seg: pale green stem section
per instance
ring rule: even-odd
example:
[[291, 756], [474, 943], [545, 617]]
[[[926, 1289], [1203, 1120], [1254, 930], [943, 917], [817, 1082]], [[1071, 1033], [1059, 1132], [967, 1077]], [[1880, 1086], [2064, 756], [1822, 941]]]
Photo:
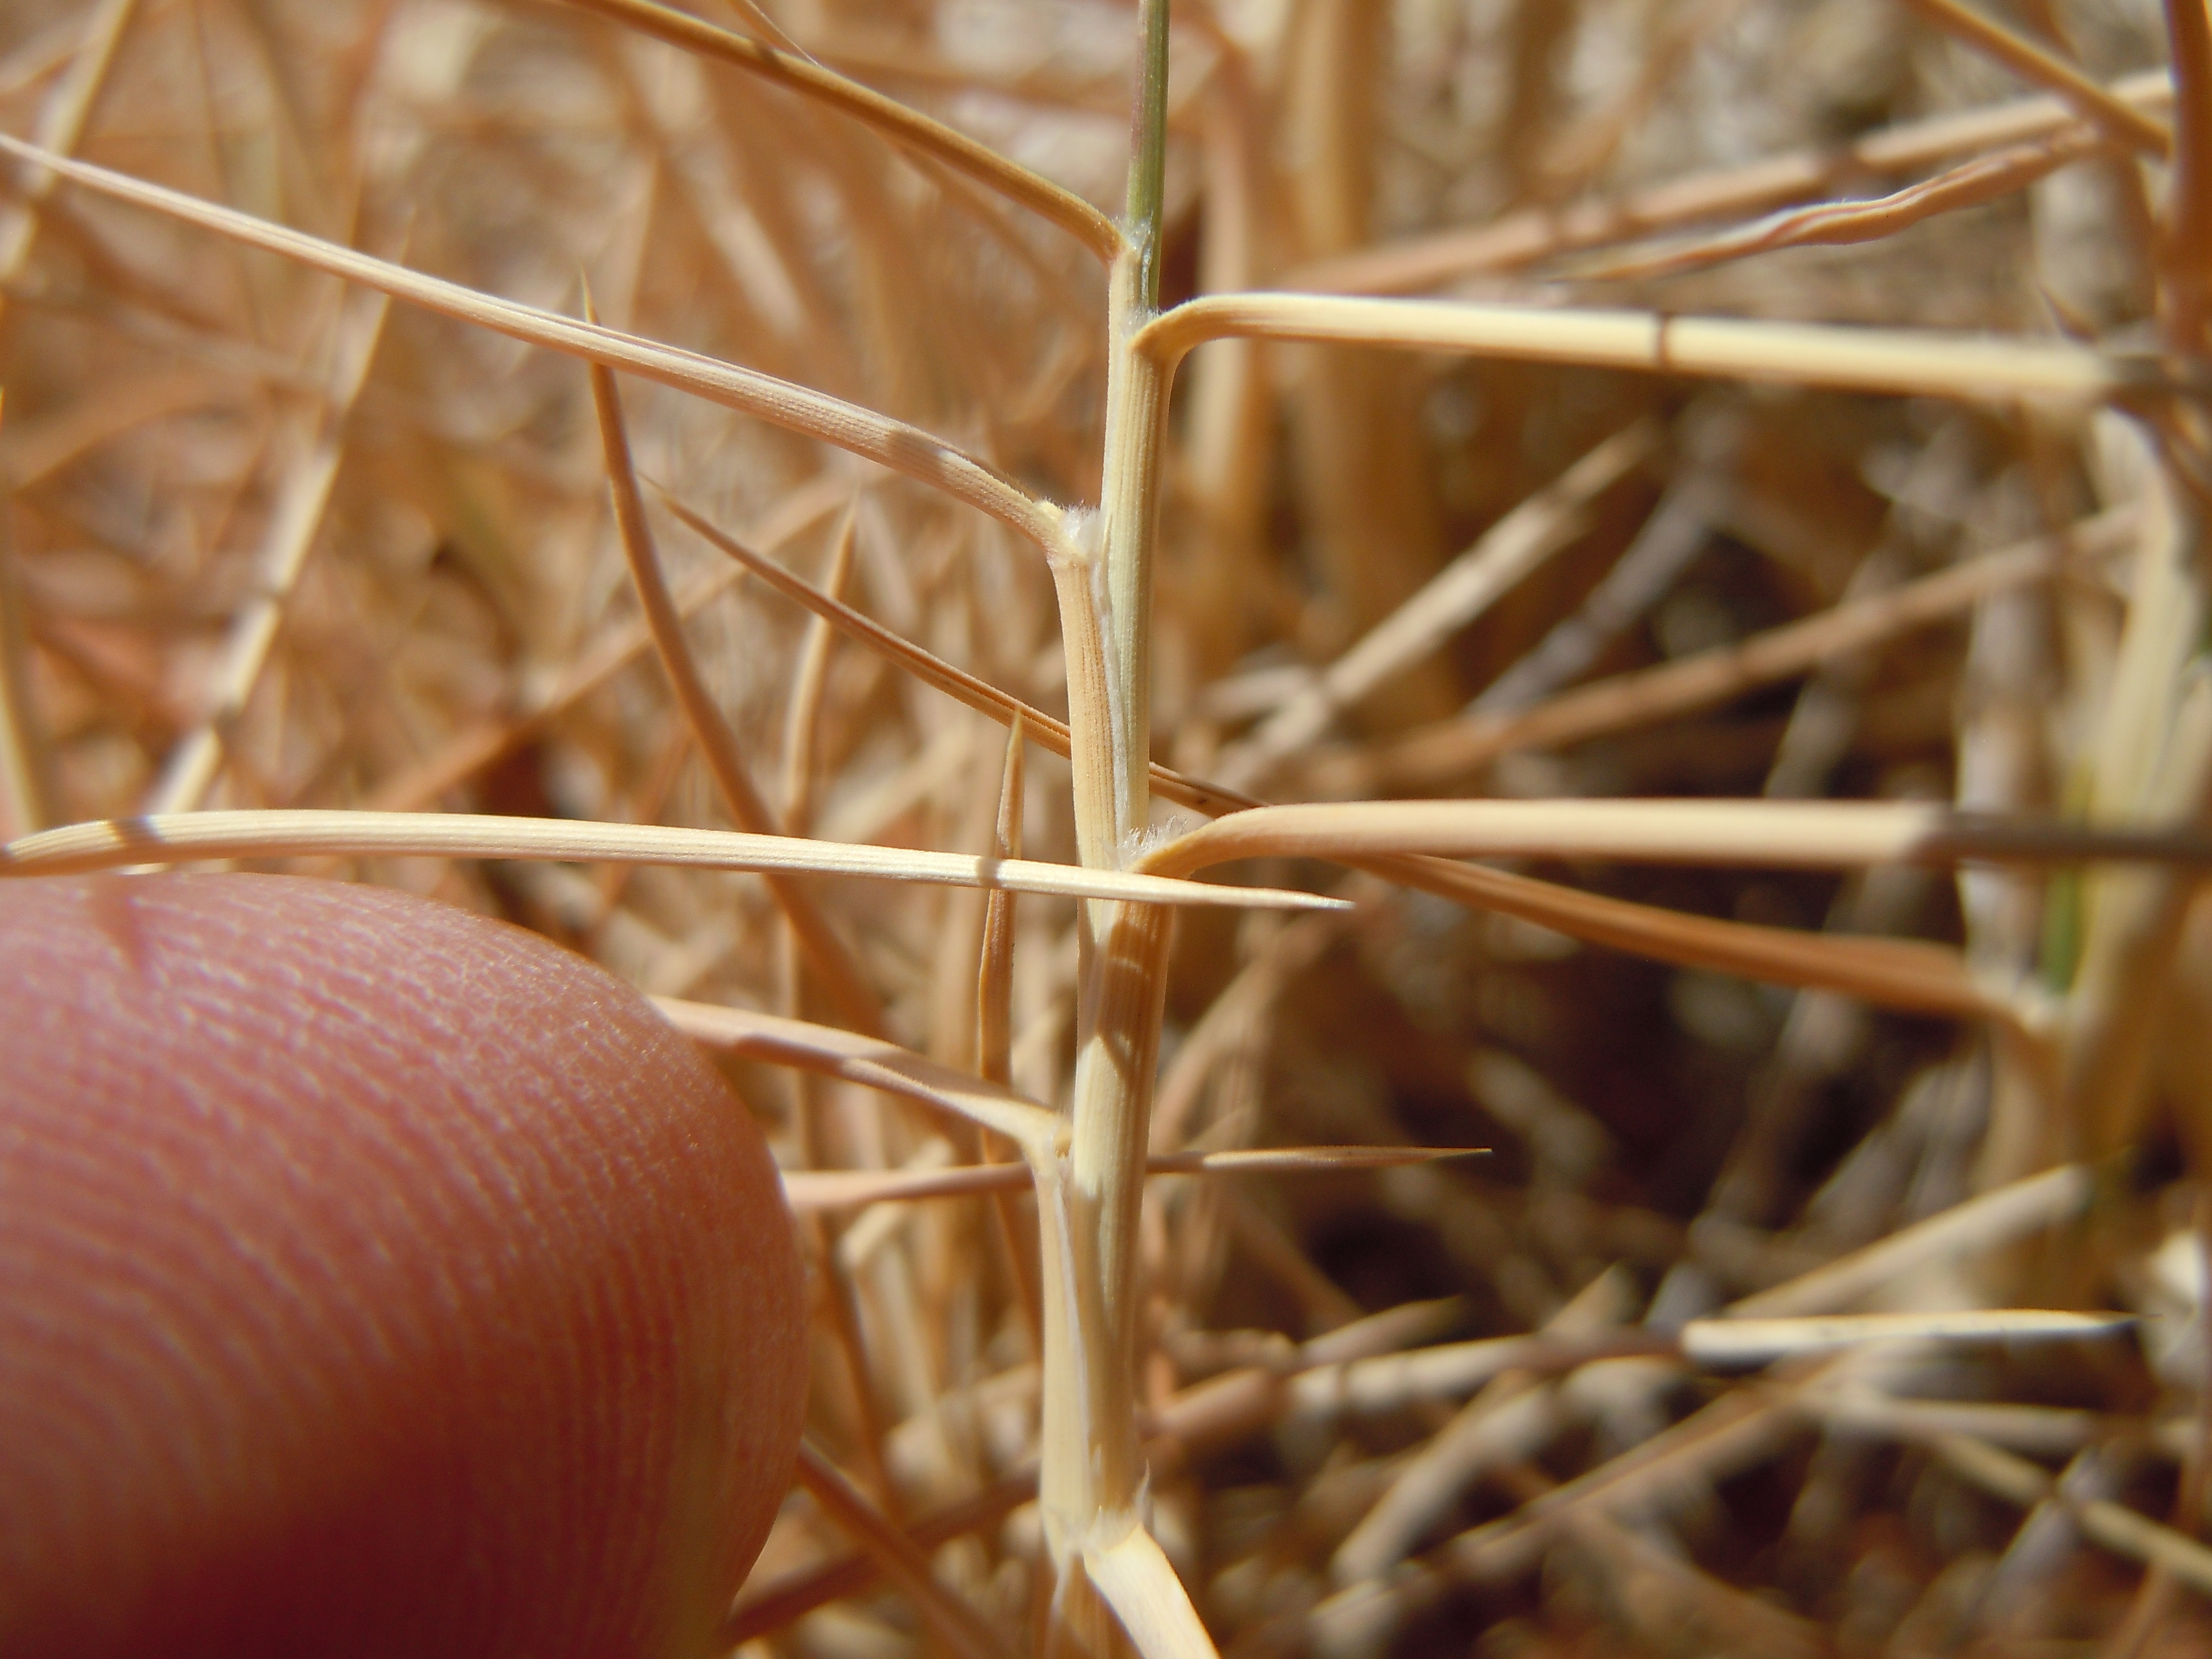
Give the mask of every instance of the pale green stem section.
[[1139, 295], [1147, 312], [1158, 309], [1158, 270], [1164, 214], [1164, 174], [1169, 58], [1169, 8], [1164, 0], [1142, 0], [1139, 9], [1139, 47], [1141, 53], [1132, 126], [1131, 158], [1127, 185], [1124, 232], [1141, 256]]

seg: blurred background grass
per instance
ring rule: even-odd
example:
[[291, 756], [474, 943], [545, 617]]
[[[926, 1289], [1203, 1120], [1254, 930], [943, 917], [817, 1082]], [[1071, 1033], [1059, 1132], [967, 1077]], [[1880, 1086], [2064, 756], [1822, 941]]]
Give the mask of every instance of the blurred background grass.
[[[1951, 1416], [1789, 1411], [1751, 1449], [1683, 1455], [1664, 1493], [1551, 1528], [1506, 1571], [1453, 1566], [1371, 1627], [1315, 1607], [1757, 1386], [1607, 1360], [1498, 1428], [1513, 1392], [1321, 1413], [1287, 1401], [1155, 1460], [1159, 1531], [1224, 1650], [1516, 1654], [2205, 1651], [2204, 1555], [2148, 1574], [2079, 1508], [2106, 1499], [2195, 1535], [2203, 1525], [2203, 1259], [2194, 1237], [2212, 979], [2212, 912], [2142, 880], [1571, 867], [1532, 872], [1699, 915], [1957, 944], [1990, 982], [2028, 986], [2068, 1030], [2062, 1078], [1992, 1031], [1647, 963], [1356, 878], [1345, 919], [1188, 913], [1177, 939], [1158, 1147], [1364, 1142], [1495, 1146], [1484, 1164], [1160, 1186], [1148, 1215], [1147, 1389], [1161, 1411], [1212, 1376], [1351, 1329], [1348, 1349], [1637, 1322], [1667, 1329], [2067, 1158], [2100, 1159], [2094, 1195], [1881, 1284], [1864, 1306], [2126, 1306], [2161, 1316], [2137, 1341], [1893, 1355], [1859, 1385]], [[2130, 820], [2172, 806], [2202, 602], [2185, 536], [1991, 582], [1935, 616], [1663, 707], [1642, 680], [1564, 738], [1437, 749], [1462, 706], [1502, 720], [1591, 683], [1725, 654], [2118, 507], [2166, 523], [2154, 447], [2126, 418], [1225, 342], [1197, 355], [1177, 391], [1157, 619], [1156, 756], [1198, 775], [1241, 769], [1274, 798], [1371, 793], [1905, 798]], [[635, 619], [580, 367], [23, 174], [0, 222], [8, 832], [158, 807], [379, 805], [701, 825], [721, 819]], [[1060, 501], [1095, 495], [1103, 390], [1103, 281], [1075, 246], [801, 100], [556, 5], [425, 0], [12, 0], [0, 9], [0, 125], [58, 149], [496, 293], [621, 326], [870, 404], [964, 445]], [[2090, 337], [2124, 351], [2157, 345], [2164, 167], [2086, 138], [2041, 174], [1868, 241], [1730, 257], [1717, 230], [1800, 202], [1881, 194], [2066, 124], [2011, 74], [1901, 7], [1845, 0], [1195, 0], [1176, 9], [1164, 295], [1284, 285]], [[1005, 1240], [967, 1200], [844, 1213], [812, 1236], [823, 1317], [813, 1432], [908, 1522], [1005, 1489], [1033, 1448], [1036, 1376]], [[1066, 705], [1048, 578], [1033, 552], [976, 515], [763, 423], [640, 383], [624, 392], [641, 471], [817, 584], [855, 507], [847, 599], [899, 633], [1049, 711]], [[985, 851], [1005, 753], [997, 727], [894, 672], [666, 524], [660, 546], [713, 686], [785, 827], [830, 838]], [[769, 10], [699, 1], [702, 15], [797, 46], [1111, 206], [1126, 154], [1132, 14], [1116, 3], [799, 0]], [[423, 891], [544, 931], [657, 994], [811, 1013], [759, 881], [694, 872], [404, 860], [315, 868]], [[1563, 511], [1556, 551], [1483, 613], [1289, 752], [1257, 758], [1252, 733], [1465, 548], [1616, 433], [1641, 450]], [[972, 1066], [981, 895], [816, 882], [909, 1046]], [[875, 1096], [732, 1065], [787, 1162], [870, 1168], [968, 1156]], [[2153, 0], [2013, 0], [1988, 12], [2163, 115], [2166, 21]], [[1074, 1039], [1073, 906], [1022, 901], [1013, 988], [1015, 1082], [1063, 1102]], [[939, 1576], [1025, 1642], [1037, 1528], [1014, 1493], [937, 1553]], [[899, 1598], [875, 1589], [736, 1635], [811, 1659], [904, 1659], [932, 1642]], [[794, 1583], [850, 1547], [795, 1498], [750, 1592]], [[1029, 856], [1073, 858], [1066, 763], [1032, 750], [1024, 799]], [[1395, 1531], [1370, 1518], [1413, 1469], [1440, 1486]], [[2131, 905], [2158, 939], [2098, 955]], [[2027, 1458], [2000, 1479], [1960, 1439]]]

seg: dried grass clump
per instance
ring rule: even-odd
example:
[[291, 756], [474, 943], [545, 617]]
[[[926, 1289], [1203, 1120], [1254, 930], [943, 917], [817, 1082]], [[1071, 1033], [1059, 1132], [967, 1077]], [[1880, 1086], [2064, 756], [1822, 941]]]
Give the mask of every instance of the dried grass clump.
[[815, 1395], [799, 1482], [726, 1636], [804, 1659], [1209, 1654], [2193, 1652], [2212, 1644], [2205, 1160], [2212, 1158], [2212, 663], [2207, 660], [2212, 40], [2202, 0], [1500, 0], [1481, 5], [1279, 0], [1024, 5], [944, 0], [20, 2], [0, 14], [0, 121], [14, 157], [1, 231], [1, 872], [221, 859], [395, 884], [532, 926], [635, 981], [726, 1066], [771, 1127], [816, 1273]]

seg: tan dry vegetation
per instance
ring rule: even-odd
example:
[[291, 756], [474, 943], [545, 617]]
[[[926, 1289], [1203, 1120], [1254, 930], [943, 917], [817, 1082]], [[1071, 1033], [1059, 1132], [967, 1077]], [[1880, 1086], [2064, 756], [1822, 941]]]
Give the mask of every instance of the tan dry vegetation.
[[536, 927], [634, 981], [726, 1066], [777, 1146], [813, 1266], [816, 1386], [799, 1482], [726, 1636], [791, 1659], [1236, 1655], [2185, 1653], [2212, 1644], [2207, 1515], [2212, 910], [2194, 901], [2212, 804], [2206, 325], [2212, 310], [2212, 32], [2198, 0], [955, 0], [19, 1], [0, 10], [0, 121], [15, 155], [0, 218], [0, 827], [8, 874], [210, 858], [396, 884]]

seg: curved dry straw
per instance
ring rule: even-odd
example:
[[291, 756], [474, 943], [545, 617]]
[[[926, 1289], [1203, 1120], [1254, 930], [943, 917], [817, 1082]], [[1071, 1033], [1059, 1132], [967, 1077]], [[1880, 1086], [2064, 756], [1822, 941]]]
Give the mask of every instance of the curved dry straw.
[[1071, 234], [1100, 261], [1109, 264], [1126, 249], [1127, 240], [1115, 222], [1085, 200], [960, 132], [793, 52], [730, 32], [653, 0], [562, 0], [562, 3], [607, 18], [627, 28], [750, 74], [835, 110], [873, 129], [918, 156], [944, 165]]
[[0, 149], [84, 187], [383, 292], [398, 300], [585, 361], [635, 374], [818, 440], [942, 490], [997, 519], [1042, 550], [1055, 551], [1063, 544], [1061, 512], [1029, 494], [985, 461], [914, 427], [864, 408], [751, 370], [449, 283], [244, 213], [103, 168], [70, 161], [0, 133]]

